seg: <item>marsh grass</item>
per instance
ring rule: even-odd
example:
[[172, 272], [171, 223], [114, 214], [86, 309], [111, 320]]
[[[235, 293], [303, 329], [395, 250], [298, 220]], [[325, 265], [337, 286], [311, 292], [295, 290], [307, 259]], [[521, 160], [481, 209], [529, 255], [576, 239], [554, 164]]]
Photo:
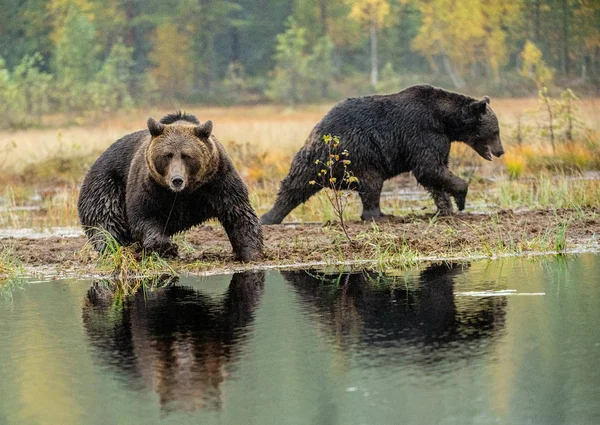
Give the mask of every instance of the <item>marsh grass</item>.
[[411, 248], [402, 235], [396, 235], [385, 232], [373, 221], [369, 232], [360, 232], [355, 238], [356, 242], [361, 244], [371, 252], [371, 259], [375, 264], [375, 270], [380, 271], [392, 269], [397, 270], [401, 270], [417, 265], [419, 253]]
[[[526, 109], [536, 105], [537, 99], [496, 99], [491, 103], [501, 122], [506, 155], [492, 163], [485, 162], [465, 144], [452, 144], [450, 167], [457, 174], [471, 181], [466, 211], [491, 212], [491, 229], [475, 229], [481, 244], [475, 248], [467, 242], [435, 248], [440, 255], [488, 255], [534, 251], [565, 252], [569, 223], [558, 222], [544, 233], [526, 238], [518, 234], [507, 235], [492, 213], [501, 209], [575, 209], [575, 215], [594, 214], [593, 208], [600, 208], [600, 180], [585, 179], [584, 171], [600, 169], [600, 119], [597, 99], [580, 100], [580, 114], [588, 130], [572, 142], [566, 142], [557, 135], [556, 153], [546, 142], [524, 136], [519, 142], [509, 134], [515, 125], [534, 126], [535, 122], [518, 118]], [[89, 166], [105, 148], [123, 135], [143, 128], [148, 116], [161, 117], [166, 111], [140, 109], [78, 127], [51, 127], [21, 131], [0, 131], [0, 152], [5, 156], [0, 161], [0, 181], [6, 187], [0, 194], [0, 227], [44, 229], [53, 227], [78, 226], [77, 208], [78, 186]], [[293, 110], [265, 106], [241, 108], [186, 108], [202, 120], [211, 119], [215, 122], [215, 134], [226, 147], [249, 189], [251, 200], [259, 215], [269, 210], [273, 203], [281, 180], [287, 173], [294, 154], [302, 145], [313, 127], [332, 105], [320, 105]], [[339, 261], [351, 260], [366, 254], [382, 269], [405, 268], [431, 253], [412, 248], [403, 235], [386, 234], [375, 224], [367, 231], [351, 236], [362, 248], [351, 245], [341, 237], [341, 232], [332, 224], [326, 228], [331, 241], [328, 254]], [[126, 282], [145, 276], [175, 275], [173, 268], [156, 254], [140, 253], [112, 242], [98, 261], [98, 267], [113, 273], [118, 281]], [[326, 188], [288, 215], [287, 222], [335, 222], [337, 215], [330, 200], [333, 193]], [[381, 199], [383, 212], [399, 216], [435, 211], [433, 203], [426, 195], [423, 199], [395, 196], [406, 180], [388, 182], [392, 195]], [[354, 192], [350, 192], [342, 217], [345, 222], [358, 221], [361, 213], [361, 202]], [[461, 238], [460, 228], [446, 224], [438, 217], [432, 217], [428, 231], [438, 229], [452, 239]], [[184, 267], [187, 271], [202, 271], [219, 265], [217, 261], [198, 260]], [[175, 238], [182, 252], [192, 254], [195, 248], [182, 235]], [[294, 252], [310, 251], [309, 241], [287, 241]]]
[[[134, 289], [140, 280], [150, 282], [163, 280], [167, 276], [171, 276], [175, 277], [179, 275], [167, 261], [154, 252], [150, 253], [143, 251], [139, 252], [133, 247], [124, 246], [120, 245], [112, 235], [103, 229], [98, 229], [97, 237], [103, 238], [105, 242], [105, 249], [99, 256], [97, 266], [99, 270], [108, 271], [113, 277], [114, 282], [119, 286], [127, 293]], [[82, 250], [82, 254], [87, 256], [89, 251], [93, 249], [92, 246], [93, 241], [88, 241]]]
[[556, 231], [555, 242], [554, 247], [557, 254], [563, 254], [567, 248], [567, 229], [569, 224], [568, 220], [562, 219], [564, 220], [557, 221], [556, 227]]
[[25, 273], [22, 264], [14, 254], [11, 248], [0, 243], [0, 298], [10, 300], [12, 300], [12, 295], [14, 290], [22, 287]]
[[21, 263], [14, 254], [11, 248], [0, 242], [0, 283], [4, 279], [15, 277], [23, 273], [23, 268]]
[[600, 180], [586, 179], [563, 174], [552, 175], [547, 173], [543, 173], [538, 176], [518, 181], [502, 179], [495, 184], [498, 190], [497, 195], [490, 197], [492, 202], [496, 202], [502, 208], [516, 208], [520, 207], [533, 208], [545, 207], [560, 208], [596, 207], [600, 205]]

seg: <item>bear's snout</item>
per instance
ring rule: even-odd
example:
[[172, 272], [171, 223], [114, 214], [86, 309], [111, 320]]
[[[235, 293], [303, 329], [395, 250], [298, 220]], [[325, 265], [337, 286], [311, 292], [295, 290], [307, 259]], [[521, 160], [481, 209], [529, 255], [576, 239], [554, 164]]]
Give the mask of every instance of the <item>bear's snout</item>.
[[493, 155], [499, 158], [500, 157], [506, 152], [501, 148], [501, 149], [493, 151], [492, 152]]
[[186, 187], [187, 183], [186, 178], [186, 170], [185, 166], [181, 160], [175, 159], [171, 162], [167, 176], [167, 181], [170, 189], [176, 192], [182, 191]]
[[183, 189], [183, 188], [185, 181], [183, 177], [184, 176], [177, 175], [172, 177], [171, 182], [173, 189], [177, 191]]

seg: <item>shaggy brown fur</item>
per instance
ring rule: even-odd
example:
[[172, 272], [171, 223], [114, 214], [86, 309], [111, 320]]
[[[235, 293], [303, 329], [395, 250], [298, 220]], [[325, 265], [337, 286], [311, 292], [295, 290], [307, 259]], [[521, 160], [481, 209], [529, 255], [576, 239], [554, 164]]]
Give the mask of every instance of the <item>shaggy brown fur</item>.
[[174, 234], [186, 230], [211, 218], [217, 218], [225, 228], [237, 258], [243, 261], [262, 259], [263, 240], [261, 227], [256, 214], [249, 201], [247, 188], [236, 171], [225, 149], [212, 134], [212, 121], [200, 125], [195, 116], [179, 113], [165, 116], [159, 123], [151, 117], [148, 121], [148, 129], [127, 135], [110, 146], [91, 167], [82, 185], [78, 205], [79, 216], [86, 233], [97, 250], [104, 251], [106, 243], [104, 230], [109, 233], [121, 244], [139, 243], [143, 248], [171, 256], [177, 255], [177, 246], [169, 238]]

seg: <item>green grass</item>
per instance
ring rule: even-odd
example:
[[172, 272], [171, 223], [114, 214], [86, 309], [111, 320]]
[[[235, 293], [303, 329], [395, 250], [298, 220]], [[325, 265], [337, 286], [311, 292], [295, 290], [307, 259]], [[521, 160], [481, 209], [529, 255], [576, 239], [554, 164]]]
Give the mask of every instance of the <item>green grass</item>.
[[[122, 291], [127, 294], [138, 289], [140, 279], [151, 284], [154, 281], [158, 282], [162, 280], [167, 276], [177, 277], [177, 272], [170, 266], [168, 262], [156, 253], [137, 252], [134, 248], [120, 245], [112, 235], [106, 231], [98, 229], [97, 236], [103, 238], [106, 243], [106, 247], [103, 252], [99, 257], [97, 267], [101, 270], [110, 272], [115, 283], [121, 287]], [[92, 249], [91, 243], [89, 240], [82, 250], [86, 251]]]
[[541, 174], [534, 178], [519, 180], [500, 180], [497, 184], [498, 193], [489, 197], [489, 201], [496, 202], [502, 208], [515, 208], [519, 207], [528, 208], [569, 208], [596, 207], [600, 206], [600, 180], [586, 180], [562, 174], [558, 175]]
[[0, 283], [4, 279], [11, 278], [23, 274], [23, 269], [21, 264], [12, 251], [10, 247], [6, 246], [0, 242]]
[[25, 272], [24, 271], [21, 262], [16, 257], [10, 248], [0, 242], [0, 298], [8, 299], [12, 299], [12, 295], [13, 291], [21, 286]]

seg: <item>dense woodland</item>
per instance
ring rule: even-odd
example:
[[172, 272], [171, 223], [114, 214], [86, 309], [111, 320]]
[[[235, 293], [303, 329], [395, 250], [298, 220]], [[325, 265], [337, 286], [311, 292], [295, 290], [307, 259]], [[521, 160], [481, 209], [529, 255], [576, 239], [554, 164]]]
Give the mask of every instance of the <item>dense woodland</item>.
[[537, 86], [572, 87], [582, 93], [593, 93], [600, 84], [600, 0], [185, 0], [0, 0], [0, 105], [6, 123], [26, 126], [48, 111], [77, 115], [87, 111], [107, 111], [168, 100], [190, 103], [228, 104], [270, 102], [292, 104], [331, 100], [350, 95], [396, 91], [409, 84], [425, 82], [466, 92], [508, 96], [535, 95]]

